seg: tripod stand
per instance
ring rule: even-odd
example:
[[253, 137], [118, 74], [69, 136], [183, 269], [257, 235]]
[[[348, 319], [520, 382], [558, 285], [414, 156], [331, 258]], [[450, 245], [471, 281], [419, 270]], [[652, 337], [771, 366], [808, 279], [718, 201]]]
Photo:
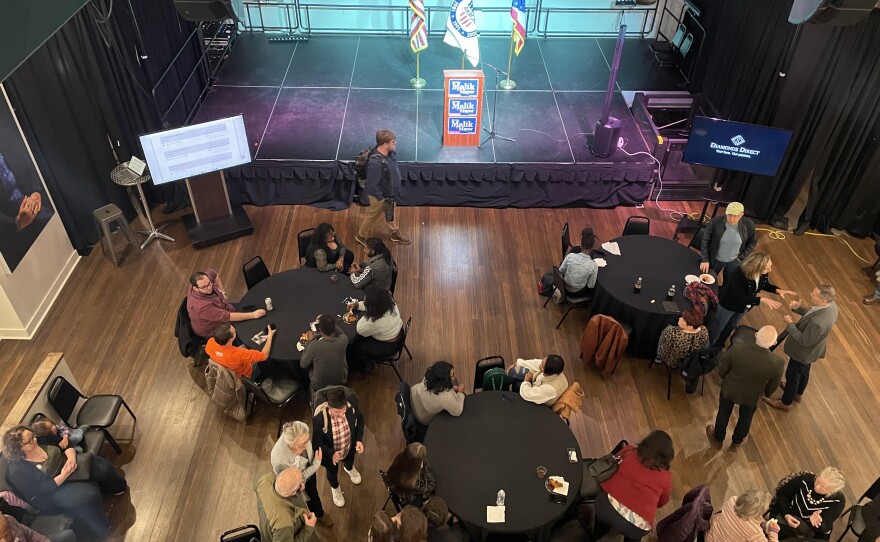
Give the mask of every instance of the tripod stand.
[[483, 130], [487, 131], [489, 135], [486, 138], [477, 148], [481, 148], [487, 141], [494, 139], [500, 139], [508, 141], [515, 142], [515, 139], [497, 134], [495, 129], [496, 123], [497, 99], [497, 95], [499, 87], [500, 74], [502, 73], [506, 76], [509, 74], [492, 65], [481, 60], [480, 63], [491, 68], [495, 71], [495, 86], [493, 94], [494, 98], [493, 102], [492, 113], [490, 119], [490, 126], [487, 130], [484, 126]]

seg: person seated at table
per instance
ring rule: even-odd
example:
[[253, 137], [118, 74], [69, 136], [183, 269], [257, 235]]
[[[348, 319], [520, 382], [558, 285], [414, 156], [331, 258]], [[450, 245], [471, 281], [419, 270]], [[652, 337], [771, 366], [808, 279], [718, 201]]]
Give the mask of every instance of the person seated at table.
[[255, 381], [260, 379], [272, 371], [268, 369], [261, 368], [260, 364], [267, 363], [276, 331], [272, 325], [267, 328], [267, 338], [260, 351], [250, 349], [233, 344], [237, 336], [236, 328], [229, 323], [223, 323], [216, 328], [213, 335], [208, 341], [205, 348], [206, 353], [212, 361], [230, 370], [239, 377], [243, 376]]
[[317, 487], [317, 472], [321, 466], [322, 456], [322, 450], [313, 451], [309, 426], [301, 421], [293, 421], [284, 424], [281, 435], [271, 450], [270, 461], [274, 473], [278, 474], [290, 467], [296, 467], [301, 471], [305, 484], [304, 488], [308, 501], [308, 509], [313, 512], [322, 525], [329, 527], [333, 525], [331, 518], [325, 516], [324, 510]]
[[335, 231], [332, 225], [328, 223], [321, 223], [316, 227], [307, 250], [306, 265], [310, 267], [316, 267], [320, 272], [335, 271], [348, 274], [354, 260], [354, 253], [346, 248], [336, 237]]
[[300, 361], [301, 368], [309, 371], [311, 397], [318, 390], [328, 386], [337, 385], [343, 385], [347, 384], [348, 368], [346, 353], [349, 342], [347, 335], [337, 326], [337, 318], [333, 315], [326, 314], [319, 317], [317, 327], [322, 336], [316, 340], [316, 334], [310, 331], [307, 335], [309, 340], [306, 346]]
[[719, 293], [719, 304], [715, 317], [709, 327], [709, 336], [710, 344], [716, 347], [723, 346], [747, 311], [760, 304], [775, 310], [781, 307], [782, 303], [757, 294], [762, 291], [773, 293], [784, 298], [789, 295], [796, 295], [793, 291], [783, 289], [769, 282], [769, 273], [773, 267], [770, 256], [763, 252], [753, 252], [740, 263], [731, 269]]
[[560, 356], [552, 354], [543, 359], [517, 359], [516, 363], [507, 370], [513, 384], [514, 391], [518, 391], [522, 398], [533, 403], [551, 406], [568, 387], [568, 381], [563, 373], [564, 367], [564, 359]]
[[[757, 243], [754, 222], [744, 216], [744, 207], [742, 203], [732, 202], [726, 206], [725, 216], [712, 218], [705, 228], [701, 244], [701, 258], [700, 269], [701, 273], [707, 273], [711, 267], [716, 273], [721, 273], [722, 269], [727, 273], [737, 262], [742, 261], [753, 251]], [[728, 279], [725, 273], [724, 280]]]
[[126, 480], [117, 473], [113, 465], [101, 456], [91, 455], [91, 463], [87, 480], [69, 480], [78, 469], [75, 450], [71, 448], [62, 451], [56, 446], [40, 446], [30, 428], [20, 425], [8, 430], [3, 437], [3, 456], [9, 463], [6, 480], [16, 495], [41, 512], [48, 514], [66, 514], [73, 517], [75, 523], [90, 534], [89, 540], [103, 540], [109, 533], [111, 525], [105, 513], [101, 495], [120, 495], [129, 489]]
[[417, 422], [425, 426], [429, 425], [435, 415], [445, 410], [453, 416], [458, 416], [462, 413], [465, 399], [464, 386], [458, 383], [452, 365], [445, 361], [437, 361], [426, 369], [424, 380], [411, 387], [411, 402], [413, 414]]
[[401, 512], [391, 519], [398, 524], [399, 536], [399, 542], [426, 542], [428, 531], [427, 521], [422, 511], [418, 508], [411, 505], [406, 505]]
[[595, 508], [596, 524], [593, 534], [592, 540], [600, 538], [612, 530], [623, 536], [625, 542], [639, 541], [652, 530], [657, 510], [669, 501], [672, 487], [672, 478], [668, 468], [675, 455], [670, 435], [662, 431], [656, 430], [651, 433], [636, 446], [626, 445], [618, 454], [622, 459], [616, 472], [607, 480], [599, 485], [601, 489], [597, 494]]
[[372, 520], [370, 528], [368, 532], [368, 542], [399, 542], [399, 536], [397, 524], [390, 518], [384, 510], [375, 513]]
[[357, 309], [366, 312], [358, 321], [356, 327], [357, 333], [348, 350], [347, 358], [352, 367], [362, 367], [367, 363], [373, 360], [384, 359], [395, 355], [398, 350], [403, 324], [398, 307], [388, 290], [376, 285], [372, 285], [365, 290], [364, 300], [357, 304]]
[[187, 295], [187, 311], [190, 319], [193, 332], [200, 337], [207, 338], [211, 336], [216, 328], [223, 323], [251, 320], [265, 316], [266, 312], [264, 309], [258, 309], [248, 312], [240, 312], [228, 301], [222, 281], [214, 269], [209, 269], [204, 272], [196, 272], [191, 275], [189, 281], [191, 286]]
[[655, 363], [663, 363], [673, 370], [679, 369], [682, 362], [690, 353], [707, 347], [709, 339], [708, 330], [703, 324], [702, 314], [694, 310], [683, 312], [676, 325], [667, 326], [661, 334], [659, 342], [657, 355], [655, 359]]
[[376, 285], [386, 290], [391, 290], [393, 259], [389, 250], [381, 239], [374, 237], [366, 239], [366, 254], [369, 261], [363, 265], [352, 263], [350, 270], [350, 277], [353, 287], [365, 289], [369, 286]]
[[732, 496], [724, 504], [720, 512], [712, 516], [709, 529], [705, 535], [706, 542], [777, 542], [780, 529], [777, 520], [772, 519], [767, 522], [766, 533], [762, 525], [764, 521], [763, 514], [767, 511], [772, 498], [770, 494], [764, 491], [750, 489], [737, 496]]
[[423, 504], [422, 511], [426, 518], [428, 526], [427, 542], [466, 542], [470, 540], [468, 533], [462, 527], [459, 522], [451, 523], [453, 519], [452, 515], [448, 510], [448, 506], [443, 498], [436, 496], [432, 496]]
[[386, 474], [386, 481], [391, 492], [398, 497], [402, 504], [420, 507], [434, 491], [435, 481], [426, 460], [426, 448], [422, 443], [414, 442], [406, 446], [404, 450], [395, 457]]
[[790, 538], [830, 540], [833, 523], [843, 512], [845, 505], [845, 498], [842, 491], [845, 486], [845, 480], [841, 471], [833, 467], [826, 467], [818, 475], [807, 471], [793, 473], [781, 480], [776, 488], [774, 499], [770, 506], [770, 517], [778, 520], [780, 529], [779, 538], [784, 540]]
[[573, 247], [570, 253], [566, 255], [559, 269], [563, 277], [567, 294], [577, 297], [582, 297], [592, 294], [598, 275], [598, 266], [589, 255], [595, 243], [595, 237], [591, 227], [585, 227], [581, 234], [581, 243], [579, 247]]

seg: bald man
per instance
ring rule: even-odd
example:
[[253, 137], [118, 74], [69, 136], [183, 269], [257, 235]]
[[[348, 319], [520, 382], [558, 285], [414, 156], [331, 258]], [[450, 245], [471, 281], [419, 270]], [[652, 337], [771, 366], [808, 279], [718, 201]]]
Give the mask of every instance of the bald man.
[[262, 540], [270, 542], [315, 542], [319, 540], [315, 531], [317, 517], [309, 511], [303, 493], [304, 485], [301, 469], [294, 467], [289, 467], [277, 475], [270, 473], [264, 475], [257, 480], [255, 488]]
[[784, 364], [783, 359], [769, 350], [776, 342], [778, 337], [776, 329], [769, 325], [761, 328], [756, 332], [754, 342], [736, 342], [721, 356], [718, 371], [722, 379], [718, 410], [715, 423], [706, 427], [707, 437], [713, 446], [720, 448], [723, 444], [734, 405], [739, 405], [738, 418], [732, 437], [731, 451], [738, 448], [747, 438], [751, 423], [759, 401], [762, 396], [771, 396], [781, 381]]

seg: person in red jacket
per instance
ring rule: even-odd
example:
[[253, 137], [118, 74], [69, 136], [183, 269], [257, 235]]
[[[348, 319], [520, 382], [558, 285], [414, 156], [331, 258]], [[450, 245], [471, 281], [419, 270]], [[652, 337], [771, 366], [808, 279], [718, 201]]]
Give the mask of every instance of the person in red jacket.
[[597, 540], [612, 530], [623, 536], [625, 542], [639, 541], [652, 530], [657, 510], [669, 501], [672, 487], [672, 478], [668, 468], [675, 455], [671, 438], [667, 433], [658, 430], [651, 433], [636, 446], [629, 445], [623, 448], [617, 456], [622, 458], [618, 469], [610, 479], [600, 484], [601, 490], [596, 498], [596, 526], [593, 533], [593, 540]]

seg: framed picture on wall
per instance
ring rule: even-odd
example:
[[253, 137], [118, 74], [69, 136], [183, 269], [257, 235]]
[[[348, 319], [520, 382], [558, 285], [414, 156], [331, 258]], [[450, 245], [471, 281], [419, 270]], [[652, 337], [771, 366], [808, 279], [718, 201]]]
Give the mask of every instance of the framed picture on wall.
[[0, 85], [0, 258], [0, 270], [10, 274], [15, 271], [54, 213], [53, 207], [41, 177], [23, 135], [15, 118], [7, 97]]

